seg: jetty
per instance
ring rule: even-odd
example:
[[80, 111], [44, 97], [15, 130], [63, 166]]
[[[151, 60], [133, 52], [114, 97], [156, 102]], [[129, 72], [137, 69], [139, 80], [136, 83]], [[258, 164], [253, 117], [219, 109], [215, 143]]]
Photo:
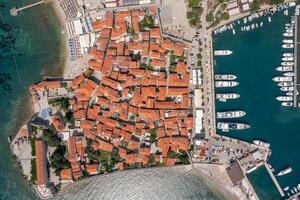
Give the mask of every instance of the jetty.
[[282, 188], [281, 187], [278, 182], [272, 171], [266, 162], [264, 162], [264, 166], [265, 166], [269, 174], [278, 190], [281, 196], [284, 197], [285, 195]]
[[29, 4], [20, 8], [14, 7], [10, 10], [10, 14], [13, 16], [18, 16], [19, 12], [26, 9], [36, 6], [41, 4], [50, 2], [50, 0], [42, 0], [40, 1], [35, 3]]
[[297, 107], [298, 98], [299, 98], [297, 93], [298, 89], [298, 73], [298, 69], [297, 69], [299, 65], [298, 64], [297, 56], [298, 48], [298, 17], [296, 16], [292, 16], [292, 21], [295, 21], [295, 25], [294, 31], [295, 29], [294, 38], [294, 61], [295, 59], [294, 66], [294, 88], [293, 103], [294, 107]]

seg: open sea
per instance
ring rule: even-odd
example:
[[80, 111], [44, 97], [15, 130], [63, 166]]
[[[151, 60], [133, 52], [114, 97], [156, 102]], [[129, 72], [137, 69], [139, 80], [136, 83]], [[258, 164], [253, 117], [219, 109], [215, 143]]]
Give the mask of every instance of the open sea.
[[22, 179], [18, 166], [12, 158], [7, 140], [8, 135], [15, 135], [21, 125], [30, 114], [30, 109], [27, 89], [29, 85], [42, 79], [42, 75], [61, 75], [63, 70], [62, 67], [65, 61], [64, 54], [64, 40], [61, 33], [62, 29], [54, 11], [50, 4], [46, 5], [42, 5], [26, 10], [15, 17], [10, 16], [9, 10], [15, 6], [19, 7], [35, 1], [23, 0], [0, 0], [0, 130], [1, 128], [0, 140], [0, 200], [19, 200], [36, 199], [31, 187]]
[[[283, 52], [291, 52], [291, 50], [287, 51], [281, 48], [285, 23], [290, 23], [290, 16], [284, 16], [282, 11], [270, 17], [273, 22], [269, 23], [267, 17], [262, 17], [253, 22], [259, 24], [263, 20], [263, 26], [247, 32], [240, 31], [240, 28], [236, 28], [236, 35], [233, 35], [231, 31], [227, 31], [220, 34], [214, 35], [214, 49], [225, 49], [232, 50], [233, 54], [229, 56], [221, 56], [215, 57], [215, 73], [230, 73], [238, 76], [237, 80], [240, 84], [236, 87], [232, 88], [224, 88], [216, 89], [216, 92], [236, 92], [240, 94], [241, 98], [225, 102], [216, 102], [216, 111], [224, 111], [238, 109], [244, 110], [247, 114], [242, 118], [227, 120], [223, 121], [241, 122], [251, 125], [250, 129], [238, 131], [230, 131], [226, 133], [219, 131], [216, 132], [224, 135], [248, 141], [257, 139], [269, 142], [271, 145], [272, 153], [269, 162], [277, 172], [288, 166], [293, 167], [293, 172], [285, 176], [277, 178], [282, 187], [288, 186], [293, 187], [300, 183], [300, 108], [284, 107], [276, 100], [276, 96], [283, 95], [276, 83], [272, 81], [272, 77], [280, 75], [280, 72], [275, 71], [275, 67], [280, 65]], [[262, 177], [263, 169], [259, 169], [259, 171], [250, 176], [255, 188], [259, 185], [260, 189], [267, 194], [272, 192], [274, 188], [264, 187], [263, 179], [258, 177]], [[275, 197], [271, 195], [269, 196], [259, 194], [261, 199], [268, 200], [281, 199], [278, 195]], [[289, 14], [294, 13], [294, 9], [290, 9]], [[240, 19], [241, 24], [239, 25], [235, 22], [238, 27], [244, 24]]]

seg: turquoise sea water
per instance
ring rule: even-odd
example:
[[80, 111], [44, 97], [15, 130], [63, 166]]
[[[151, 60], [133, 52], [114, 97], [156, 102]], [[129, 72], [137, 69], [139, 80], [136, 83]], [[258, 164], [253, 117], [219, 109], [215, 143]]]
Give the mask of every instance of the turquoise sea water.
[[25, 0], [0, 0], [0, 96], [0, 130], [1, 128], [0, 140], [0, 199], [10, 200], [31, 199], [35, 199], [35, 196], [30, 188], [22, 178], [18, 168], [12, 159], [7, 141], [8, 135], [14, 135], [22, 122], [29, 116], [29, 106], [27, 89], [29, 85], [41, 79], [41, 74], [48, 75], [62, 74], [62, 65], [64, 61], [64, 51], [60, 25], [55, 13], [51, 8], [50, 4], [46, 5], [42, 5], [23, 12], [17, 17], [11, 17], [9, 11], [12, 7], [17, 6], [19, 7], [33, 1]]
[[247, 175], [248, 178], [251, 183], [254, 183], [253, 186], [257, 194], [261, 200], [277, 200], [281, 199], [280, 196], [279, 191], [278, 191], [267, 170], [263, 165], [256, 170]]
[[239, 109], [246, 111], [246, 116], [236, 120], [228, 120], [231, 121], [244, 122], [250, 124], [251, 128], [247, 130], [237, 131], [231, 131], [227, 133], [218, 132], [218, 133], [247, 141], [251, 141], [255, 139], [260, 139], [271, 143], [272, 154], [269, 161], [274, 168], [279, 171], [288, 166], [293, 167], [293, 172], [288, 175], [282, 177], [278, 177], [278, 180], [283, 187], [287, 185], [294, 186], [300, 182], [300, 144], [300, 108], [290, 108], [281, 106], [275, 97], [283, 94], [272, 80], [272, 77], [281, 74], [274, 70], [281, 63], [281, 55], [284, 51], [281, 47], [281, 42], [283, 38], [284, 24], [290, 22], [290, 16], [284, 16], [282, 11], [271, 17], [273, 22], [269, 23], [266, 17], [258, 19], [257, 22], [264, 21], [263, 27], [247, 32], [237, 31], [236, 36], [229, 31], [214, 36], [214, 49], [228, 49], [234, 52], [231, 56], [215, 57], [215, 73], [231, 73], [238, 76], [239, 86], [234, 88], [220, 89], [215, 90], [218, 92], [237, 92], [241, 95], [240, 99], [235, 100], [224, 103], [216, 102], [216, 111]]

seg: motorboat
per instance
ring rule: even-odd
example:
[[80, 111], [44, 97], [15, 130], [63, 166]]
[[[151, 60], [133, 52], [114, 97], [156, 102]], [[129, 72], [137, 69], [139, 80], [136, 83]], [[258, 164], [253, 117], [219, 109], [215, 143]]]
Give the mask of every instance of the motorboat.
[[284, 169], [277, 174], [277, 176], [282, 176], [288, 174], [292, 172], [292, 168], [291, 167], [287, 167], [289, 168]]
[[222, 119], [234, 118], [238, 118], [242, 117], [246, 115], [246, 112], [245, 112], [241, 110], [237, 110], [235, 111], [229, 111], [221, 112], [217, 112], [217, 118]]
[[291, 31], [292, 32], [287, 32], [283, 33], [283, 36], [288, 37], [293, 37], [293, 32]]
[[282, 47], [285, 48], [289, 49], [290, 48], [294, 48], [294, 45], [292, 44], [283, 44]]
[[286, 72], [282, 74], [285, 76], [290, 77], [294, 76], [294, 72]]
[[235, 81], [216, 81], [215, 84], [216, 87], [234, 87], [238, 85], [239, 83]]
[[229, 50], [215, 50], [214, 53], [215, 56], [222, 56], [231, 55], [233, 52]]
[[227, 100], [240, 98], [240, 95], [236, 93], [217, 93], [216, 95], [216, 99], [217, 99], [222, 102], [226, 102]]
[[285, 72], [289, 71], [293, 71], [293, 66], [278, 66], [277, 68], [276, 66], [276, 71], [285, 71]]
[[282, 61], [294, 61], [294, 57], [282, 57]]
[[275, 76], [277, 77], [273, 77], [272, 80], [275, 82], [288, 82], [293, 80], [293, 77], [281, 76]]
[[285, 57], [293, 57], [295, 55], [292, 53], [283, 53], [282, 56]]
[[270, 147], [270, 143], [267, 143], [260, 140], [253, 140], [253, 143], [260, 146], [267, 148], [269, 148]]
[[294, 87], [290, 86], [291, 87], [281, 87], [280, 90], [284, 92], [293, 91], [294, 91]]
[[237, 77], [235, 75], [229, 74], [216, 74], [215, 76], [215, 80], [235, 80]]
[[284, 66], [293, 66], [294, 64], [294, 62], [282, 62], [281, 65]]
[[281, 101], [292, 101], [293, 99], [293, 97], [289, 96], [280, 96], [276, 97], [276, 100]]
[[284, 87], [293, 86], [294, 84], [294, 82], [290, 81], [291, 82], [286, 81], [288, 82], [279, 82], [277, 85], [280, 87]]
[[232, 123], [222, 122], [218, 122], [217, 124], [217, 128], [223, 130], [221, 131], [226, 131], [224, 132], [231, 130], [241, 130], [250, 128], [250, 125], [242, 123]]
[[293, 106], [293, 103], [291, 102], [281, 102], [281, 105], [284, 106], [288, 107]]
[[293, 44], [294, 42], [294, 40], [292, 39], [283, 39], [282, 42], [286, 44]]

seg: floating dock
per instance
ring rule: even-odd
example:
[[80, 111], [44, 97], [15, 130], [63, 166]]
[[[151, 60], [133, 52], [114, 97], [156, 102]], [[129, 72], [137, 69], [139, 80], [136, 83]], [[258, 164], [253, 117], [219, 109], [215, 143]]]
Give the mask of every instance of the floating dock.
[[299, 86], [298, 80], [300, 80], [298, 77], [299, 76], [298, 73], [299, 72], [298, 67], [299, 66], [298, 63], [299, 62], [297, 58], [298, 58], [297, 54], [299, 46], [298, 48], [298, 17], [296, 16], [292, 16], [292, 22], [294, 19], [295, 23], [295, 27], [294, 29], [295, 31], [294, 36], [295, 34], [294, 43], [294, 62], [294, 93], [293, 97], [294, 101], [293, 103], [294, 107], [297, 107], [297, 101], [298, 103], [300, 99], [297, 98], [300, 98], [298, 94], [297, 95], [298, 88], [298, 84]]

